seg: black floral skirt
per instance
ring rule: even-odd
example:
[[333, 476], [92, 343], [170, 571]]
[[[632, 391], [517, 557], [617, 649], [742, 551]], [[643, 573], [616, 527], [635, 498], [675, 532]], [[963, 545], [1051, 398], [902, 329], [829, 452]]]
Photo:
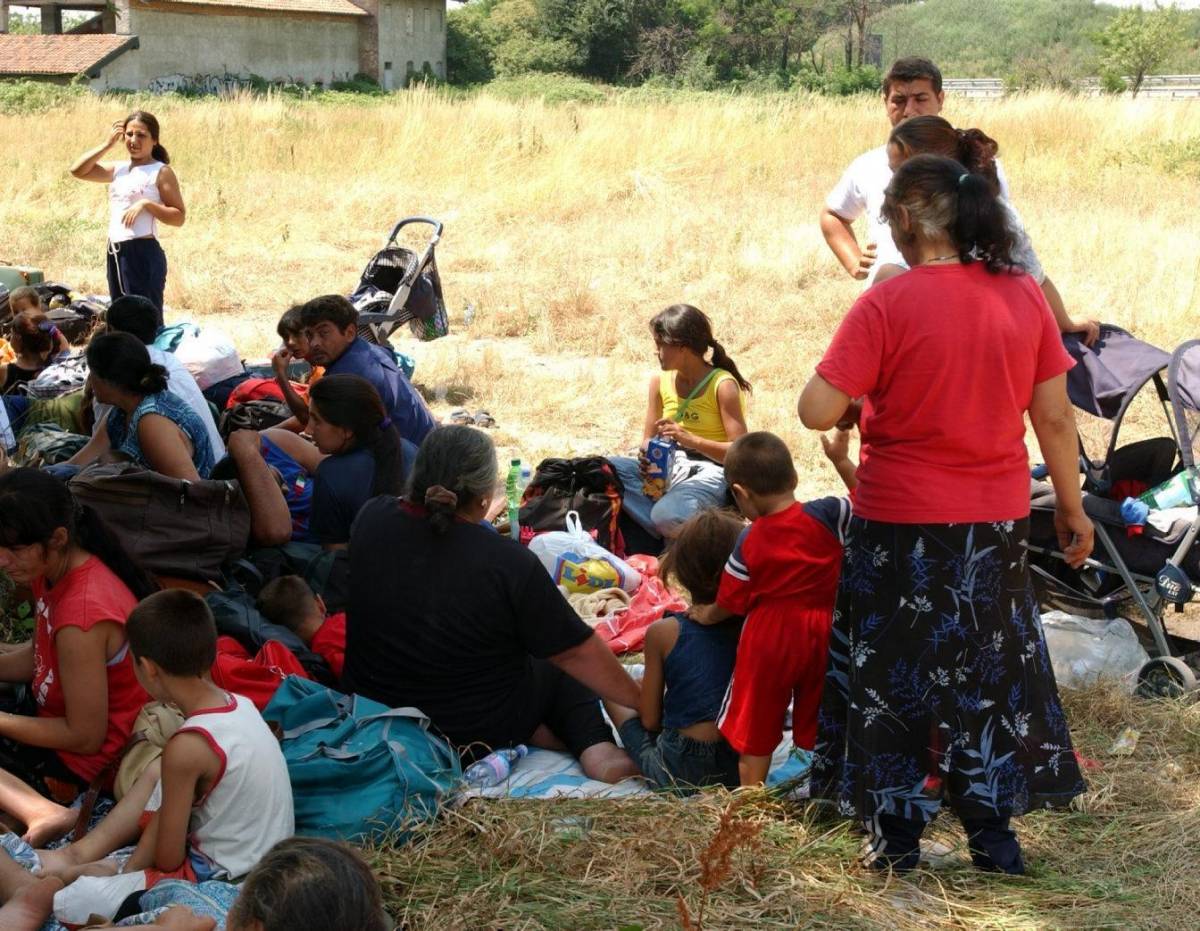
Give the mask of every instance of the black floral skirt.
[[835, 613], [812, 774], [812, 797], [832, 802], [843, 816], [870, 819], [881, 813], [916, 820], [932, 818], [944, 800], [959, 814], [971, 818], [1017, 815], [1033, 809], [1064, 806], [1085, 790], [1052, 672], [1026, 562], [1027, 520], [955, 525], [899, 525], [854, 518], [848, 534]]

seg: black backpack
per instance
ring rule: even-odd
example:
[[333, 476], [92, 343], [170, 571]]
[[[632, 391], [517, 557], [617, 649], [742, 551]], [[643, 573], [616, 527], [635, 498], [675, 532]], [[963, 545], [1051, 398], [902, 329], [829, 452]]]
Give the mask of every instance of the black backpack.
[[290, 408], [283, 402], [267, 399], [257, 399], [237, 404], [223, 413], [219, 425], [219, 433], [226, 442], [234, 431], [244, 429], [259, 431], [279, 425], [292, 416]]
[[567, 512], [578, 511], [582, 527], [594, 534], [597, 543], [615, 555], [624, 556], [625, 548], [619, 522], [622, 508], [623, 486], [613, 466], [602, 456], [572, 459], [550, 458], [541, 462], [531, 482], [524, 493], [519, 515], [521, 542], [526, 544], [538, 533], [564, 530]]

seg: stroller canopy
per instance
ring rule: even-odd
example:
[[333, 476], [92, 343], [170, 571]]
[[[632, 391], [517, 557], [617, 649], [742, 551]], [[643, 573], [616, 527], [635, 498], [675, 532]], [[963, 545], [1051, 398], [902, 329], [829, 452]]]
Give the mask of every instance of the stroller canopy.
[[[1088, 348], [1077, 335], [1069, 334], [1064, 337], [1064, 346], [1077, 363], [1067, 374], [1067, 390], [1071, 402], [1083, 411], [1118, 423], [1132, 399], [1146, 383], [1170, 364], [1173, 358], [1167, 352], [1135, 338], [1126, 331], [1112, 325], [1102, 325], [1097, 343]], [[1188, 383], [1193, 389], [1192, 397], [1200, 397], [1200, 353], [1194, 353], [1187, 362], [1191, 372]]]
[[1190, 468], [1195, 466], [1200, 455], [1200, 377], [1200, 340], [1191, 340], [1179, 346], [1172, 357], [1168, 374], [1168, 392], [1174, 417], [1183, 465]]

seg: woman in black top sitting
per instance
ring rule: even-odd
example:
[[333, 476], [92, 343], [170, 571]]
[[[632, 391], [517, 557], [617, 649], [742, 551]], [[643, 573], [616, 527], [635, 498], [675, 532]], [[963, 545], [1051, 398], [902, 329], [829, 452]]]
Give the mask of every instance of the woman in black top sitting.
[[613, 783], [639, 771], [629, 756], [615, 745], [613, 733], [601, 714], [598, 696], [628, 707], [638, 707], [640, 691], [605, 644], [570, 608], [537, 558], [525, 548], [480, 526], [496, 489], [498, 472], [495, 449], [486, 434], [466, 426], [440, 427], [428, 436], [415, 459], [409, 498], [377, 497], [363, 507], [352, 531], [349, 550], [351, 576], [344, 688], [392, 706], [420, 707], [468, 760], [516, 743], [571, 751], [591, 778]]

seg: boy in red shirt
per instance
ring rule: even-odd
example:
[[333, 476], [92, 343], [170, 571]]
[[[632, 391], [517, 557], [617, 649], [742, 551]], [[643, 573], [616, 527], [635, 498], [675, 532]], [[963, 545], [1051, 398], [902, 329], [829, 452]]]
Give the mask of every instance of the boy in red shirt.
[[323, 599], [314, 593], [302, 577], [291, 575], [277, 578], [266, 584], [258, 595], [257, 608], [267, 620], [293, 631], [316, 653], [325, 659], [337, 680], [341, 679], [345, 656], [346, 632], [346, 617], [343, 612], [327, 616]]
[[826, 670], [829, 637], [842, 556], [844, 534], [851, 515], [849, 499], [832, 497], [801, 503], [794, 499], [798, 479], [788, 447], [774, 434], [753, 431], [737, 439], [726, 454], [725, 476], [741, 511], [753, 523], [742, 534], [726, 566], [715, 604], [692, 609], [691, 616], [701, 623], [716, 623], [735, 614], [746, 616], [730, 687], [718, 722], [722, 735], [740, 755], [739, 774], [742, 786], [764, 783], [771, 757], [782, 736], [789, 704], [793, 705], [793, 737], [795, 746], [811, 750], [815, 741], [817, 716]]

